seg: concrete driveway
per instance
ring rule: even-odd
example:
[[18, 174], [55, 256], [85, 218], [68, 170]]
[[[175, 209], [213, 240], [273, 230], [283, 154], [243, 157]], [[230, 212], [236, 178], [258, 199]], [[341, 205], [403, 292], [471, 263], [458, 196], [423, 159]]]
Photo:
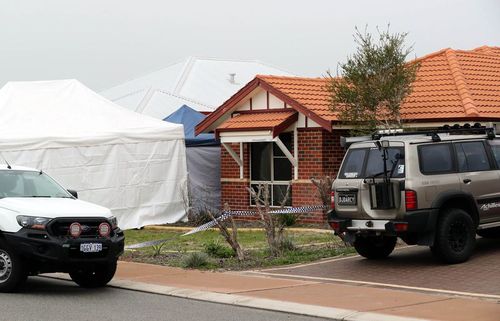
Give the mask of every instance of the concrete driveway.
[[374, 261], [365, 259], [359, 256], [327, 260], [319, 262], [289, 267], [262, 270], [254, 273], [272, 276], [289, 277], [307, 280], [320, 280], [324, 282], [342, 282], [346, 283], [391, 288], [478, 297], [496, 300], [500, 300], [500, 240], [490, 240], [479, 238], [477, 242], [475, 253], [468, 262], [455, 265], [445, 265], [434, 259], [427, 247], [413, 246], [397, 249], [387, 260]]

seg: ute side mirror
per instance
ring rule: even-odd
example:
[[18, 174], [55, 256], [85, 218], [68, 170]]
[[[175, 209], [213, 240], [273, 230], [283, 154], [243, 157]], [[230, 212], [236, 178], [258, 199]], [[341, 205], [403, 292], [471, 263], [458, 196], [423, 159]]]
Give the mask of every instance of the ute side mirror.
[[78, 194], [77, 191], [70, 189], [67, 190], [73, 197], [78, 198]]

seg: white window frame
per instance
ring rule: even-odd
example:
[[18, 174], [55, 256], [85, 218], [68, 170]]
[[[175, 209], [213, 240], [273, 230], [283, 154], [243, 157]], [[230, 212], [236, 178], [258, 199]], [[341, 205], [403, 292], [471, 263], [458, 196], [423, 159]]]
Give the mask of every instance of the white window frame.
[[[294, 171], [296, 167], [292, 162], [292, 171], [290, 174], [291, 179], [289, 181], [277, 180], [266, 181], [256, 180], [252, 180], [252, 144], [250, 144], [249, 153], [249, 168], [250, 188], [252, 188], [252, 185], [265, 184], [269, 184], [270, 192], [270, 207], [280, 207], [280, 205], [274, 205], [274, 200], [273, 185], [279, 185], [286, 186], [291, 185], [294, 175]], [[277, 158], [290, 160], [286, 155], [278, 156], [274, 156], [274, 148], [278, 148], [281, 150], [277, 143], [275, 141], [271, 141], [266, 143], [272, 143], [272, 148], [270, 164], [271, 173], [270, 174], [271, 178], [274, 178], [274, 159]], [[257, 206], [252, 203], [252, 197], [251, 195], [249, 200], [251, 208]], [[294, 142], [294, 132], [289, 132], [292, 136], [292, 142]], [[291, 192], [289, 196], [291, 203], [293, 199]], [[291, 205], [287, 205], [289, 206], [284, 207], [291, 207]]]

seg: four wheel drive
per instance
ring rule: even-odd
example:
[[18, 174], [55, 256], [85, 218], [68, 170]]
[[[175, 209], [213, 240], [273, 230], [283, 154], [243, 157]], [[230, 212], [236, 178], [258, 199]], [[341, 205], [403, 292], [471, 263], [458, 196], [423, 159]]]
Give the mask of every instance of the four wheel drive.
[[500, 142], [493, 130], [475, 126], [471, 128], [457, 128], [424, 133], [406, 133], [386, 135], [374, 135], [366, 141], [355, 137], [345, 156], [337, 177], [332, 186], [332, 209], [328, 215], [329, 224], [337, 234], [353, 245], [359, 254], [370, 259], [385, 258], [392, 252], [398, 236], [408, 244], [428, 245], [434, 255], [449, 263], [459, 263], [467, 260], [473, 252], [477, 234], [484, 237], [500, 237]]
[[106, 285], [114, 276], [118, 258], [124, 251], [124, 234], [117, 226], [116, 219], [111, 214], [109, 209], [79, 200], [76, 193], [65, 189], [45, 173], [31, 168], [14, 167], [8, 166], [0, 166], [0, 292], [11, 292], [25, 282], [28, 276], [42, 273], [63, 272], [69, 273], [72, 279], [82, 287], [98, 287]]

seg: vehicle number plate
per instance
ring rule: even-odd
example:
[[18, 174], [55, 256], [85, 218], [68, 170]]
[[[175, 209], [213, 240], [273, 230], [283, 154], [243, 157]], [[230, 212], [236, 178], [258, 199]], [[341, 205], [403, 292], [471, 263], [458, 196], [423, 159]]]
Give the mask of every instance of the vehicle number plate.
[[338, 198], [338, 204], [341, 205], [357, 205], [357, 197], [356, 193], [339, 193]]
[[102, 244], [100, 243], [83, 243], [81, 244], [80, 245], [80, 251], [84, 253], [92, 253], [101, 252], [102, 250]]

